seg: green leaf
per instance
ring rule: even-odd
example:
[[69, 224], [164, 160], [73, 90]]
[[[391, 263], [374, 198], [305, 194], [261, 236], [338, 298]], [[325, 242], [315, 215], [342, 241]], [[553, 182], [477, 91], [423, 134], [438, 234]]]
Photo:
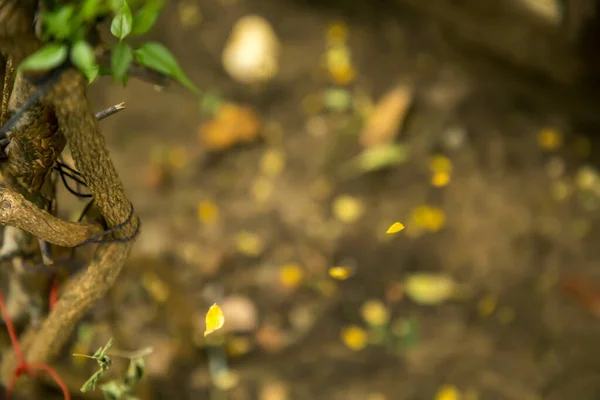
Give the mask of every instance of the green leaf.
[[180, 67], [175, 58], [168, 49], [161, 44], [156, 42], [150, 42], [144, 44], [138, 49], [134, 51], [137, 61], [141, 64], [173, 78], [177, 80], [183, 85], [196, 94], [200, 93], [199, 89], [189, 80]]
[[28, 57], [21, 63], [20, 68], [24, 70], [36, 71], [49, 70], [59, 66], [68, 58], [68, 46], [65, 44], [50, 44], [45, 46], [33, 54]]
[[138, 358], [134, 358], [130, 360], [130, 363], [124, 379], [125, 384], [129, 387], [132, 388], [139, 383], [139, 381], [143, 378], [145, 371], [145, 362], [142, 356]]
[[133, 51], [129, 44], [124, 42], [120, 42], [112, 49], [111, 60], [111, 68], [113, 77], [115, 81], [119, 81], [125, 83], [125, 79], [127, 71], [133, 60]]
[[96, 66], [89, 70], [83, 72], [88, 80], [88, 83], [91, 84], [97, 77], [99, 74], [100, 67], [97, 65]]
[[144, 34], [150, 30], [154, 25], [162, 9], [163, 5], [162, 1], [154, 1], [148, 3], [142, 8], [136, 12], [133, 18], [133, 22], [132, 35], [140, 35]]
[[125, 2], [124, 0], [109, 0], [109, 4], [111, 11], [112, 9], [114, 13], [117, 13], [123, 6]]
[[101, 4], [101, 0], [84, 0], [84, 1], [79, 12], [79, 17], [84, 20], [88, 21], [93, 19], [105, 10], [103, 10], [103, 5]]
[[111, 33], [116, 37], [122, 40], [131, 33], [133, 21], [132, 13], [126, 1], [124, 1], [122, 6], [116, 14], [113, 19], [111, 25]]
[[61, 5], [56, 11], [43, 13], [42, 17], [45, 27], [45, 34], [50, 37], [53, 37], [57, 39], [65, 39], [70, 37], [74, 28], [76, 28], [75, 24], [72, 23], [71, 19], [74, 13], [74, 6], [70, 4], [66, 5]]
[[70, 56], [72, 62], [79, 70], [83, 72], [90, 71], [95, 67], [96, 67], [96, 63], [94, 51], [90, 44], [83, 40], [80, 40], [73, 45]]

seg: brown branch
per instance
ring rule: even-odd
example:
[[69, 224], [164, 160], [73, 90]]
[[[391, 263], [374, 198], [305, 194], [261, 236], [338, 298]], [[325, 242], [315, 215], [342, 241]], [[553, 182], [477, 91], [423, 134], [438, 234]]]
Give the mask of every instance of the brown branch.
[[[77, 70], [66, 70], [52, 92], [42, 102], [55, 113], [60, 131], [66, 138], [76, 165], [88, 185], [97, 206], [110, 226], [116, 226], [127, 220], [133, 206], [126, 196], [121, 182], [112, 163], [103, 138], [98, 129], [96, 120], [86, 95], [86, 81]], [[99, 245], [88, 268], [73, 278], [49, 315], [39, 329], [30, 328], [22, 337], [22, 350], [28, 362], [47, 363], [60, 352], [80, 319], [113, 285], [120, 272], [133, 244], [133, 238], [139, 229], [139, 221], [135, 213], [130, 221], [112, 235], [122, 242], [103, 243]], [[0, 0], [0, 52], [13, 58], [15, 65], [39, 47], [31, 28], [33, 15], [24, 5], [27, 1]], [[11, 352], [5, 355], [0, 366], [0, 376], [5, 383], [10, 378], [16, 365], [15, 354]], [[55, 242], [57, 238], [47, 238], [51, 242]]]
[[83, 242], [103, 232], [104, 228], [98, 224], [86, 224], [70, 222], [59, 219], [40, 209], [24, 198], [21, 194], [6, 188], [0, 188], [0, 225], [6, 225], [14, 227], [30, 233], [40, 239], [62, 247], [74, 247]]
[[[86, 96], [86, 84], [82, 75], [74, 70], [67, 70], [47, 100], [55, 111], [61, 131], [67, 138], [75, 164], [86, 181], [98, 207], [111, 227], [123, 223], [129, 215], [132, 205], [125, 195], [122, 184], [110, 159], [103, 137], [98, 131], [97, 123]], [[113, 285], [120, 272], [133, 244], [133, 239], [122, 242], [116, 242], [99, 245], [88, 268], [73, 279], [39, 330], [30, 329], [23, 337], [22, 348], [28, 362], [46, 363], [59, 353], [80, 319]], [[134, 237], [138, 230], [139, 219], [135, 215], [115, 236], [121, 239]], [[3, 380], [9, 379], [16, 364], [16, 359], [12, 353], [2, 362], [0, 374]]]

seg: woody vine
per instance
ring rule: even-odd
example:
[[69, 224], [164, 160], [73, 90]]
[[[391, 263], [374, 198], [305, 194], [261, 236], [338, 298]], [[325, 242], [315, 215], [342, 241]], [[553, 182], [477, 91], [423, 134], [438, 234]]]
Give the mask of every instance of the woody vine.
[[[112, 286], [120, 272], [140, 229], [140, 222], [113, 165], [97, 121], [119, 110], [120, 106], [95, 114], [87, 97], [87, 87], [102, 75], [111, 75], [116, 83], [126, 84], [130, 77], [163, 84], [167, 78], [176, 80], [195, 93], [200, 92], [182, 71], [172, 54], [161, 43], [149, 42], [137, 47], [131, 46], [129, 38], [145, 34], [153, 27], [163, 6], [160, 0], [137, 1], [131, 5], [125, 0], [0, 0], [0, 127], [0, 172], [3, 182], [0, 192], [0, 223], [4, 228], [0, 259], [9, 281], [1, 294], [8, 325], [13, 320], [22, 321], [26, 329], [18, 338], [19, 348], [4, 351], [0, 365], [0, 379], [5, 386], [33, 365], [48, 365], [58, 355], [79, 321]], [[61, 181], [68, 186], [67, 180], [87, 188], [87, 194], [68, 188], [70, 192], [92, 199], [78, 221], [66, 221], [57, 217], [56, 188]], [[87, 266], [65, 279], [51, 272], [74, 257], [74, 249], [86, 245], [97, 245]], [[72, 168], [62, 161], [61, 154], [68, 143], [75, 164]], [[113, 37], [109, 42], [101, 40], [100, 27], [107, 24]], [[72, 249], [66, 257], [64, 247]]]

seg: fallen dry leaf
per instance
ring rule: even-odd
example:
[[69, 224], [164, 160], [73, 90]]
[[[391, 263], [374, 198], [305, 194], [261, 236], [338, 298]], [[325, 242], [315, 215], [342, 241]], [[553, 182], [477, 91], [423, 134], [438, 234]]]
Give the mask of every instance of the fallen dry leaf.
[[386, 232], [388, 234], [392, 234], [397, 233], [401, 231], [405, 228], [403, 224], [399, 222], [395, 222], [390, 226]]
[[390, 144], [394, 141], [396, 136], [402, 125], [403, 121], [412, 102], [413, 94], [412, 88], [401, 84], [386, 94], [375, 106], [367, 120], [360, 134], [359, 140], [361, 145], [366, 148]]
[[561, 289], [596, 317], [600, 319], [600, 287], [597, 286], [582, 278], [573, 276], [569, 276], [561, 279]]
[[220, 151], [225, 150], [237, 144], [251, 142], [257, 139], [259, 135], [260, 125], [260, 120], [253, 110], [248, 107], [238, 105], [230, 103], [226, 103], [220, 107], [214, 118], [201, 125], [199, 132], [199, 139], [206, 149], [210, 151]]
[[408, 277], [404, 283], [405, 292], [406, 296], [416, 303], [422, 305], [438, 305], [452, 298], [456, 294], [457, 285], [453, 279], [447, 276], [427, 273], [417, 273]]
[[205, 319], [206, 329], [204, 333], [205, 337], [210, 334], [222, 328], [224, 324], [225, 320], [223, 313], [220, 307], [215, 303], [209, 309], [206, 315]]

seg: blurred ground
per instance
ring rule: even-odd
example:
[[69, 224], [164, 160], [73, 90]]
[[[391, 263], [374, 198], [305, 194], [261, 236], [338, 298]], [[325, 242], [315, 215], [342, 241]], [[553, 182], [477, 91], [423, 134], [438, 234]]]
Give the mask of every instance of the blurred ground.
[[[384, 20], [374, 25], [348, 21], [348, 42], [357, 76], [349, 85], [334, 85], [322, 67], [329, 27], [339, 19], [286, 2], [230, 1], [197, 1], [170, 3], [153, 35], [171, 48], [194, 83], [225, 100], [249, 106], [260, 120], [261, 139], [211, 155], [199, 139], [199, 127], [209, 119], [194, 96], [175, 85], [160, 93], [147, 84], [132, 80], [124, 90], [106, 80], [94, 85], [92, 99], [98, 109], [124, 100], [127, 110], [101, 123], [118, 170], [144, 224], [135, 251], [117, 287], [80, 330], [75, 351], [91, 353], [113, 335], [120, 349], [156, 348], [148, 360], [149, 382], [139, 396], [144, 399], [282, 399], [407, 400], [433, 399], [444, 385], [454, 386], [466, 400], [597, 399], [600, 394], [600, 364], [596, 352], [600, 323], [556, 287], [563, 273], [598, 279], [598, 178], [588, 161], [595, 157], [591, 143], [560, 111], [542, 109], [509, 84], [466, 67], [463, 58], [419, 30], [416, 22], [402, 25]], [[283, 44], [279, 75], [265, 86], [249, 88], [232, 80], [221, 67], [221, 52], [235, 21], [252, 12], [268, 18]], [[406, 160], [382, 171], [346, 173], [343, 167], [361, 152], [358, 137], [368, 106], [400, 84], [413, 89], [397, 140]], [[430, 307], [416, 304], [399, 289], [406, 276], [424, 272], [449, 275], [464, 288], [461, 295]], [[205, 312], [214, 301], [221, 305], [233, 332], [203, 339]], [[62, 375], [74, 375], [71, 384], [92, 374], [95, 366], [78, 360], [64, 363]], [[347, 266], [354, 274], [340, 282], [327, 275], [329, 266]], [[407, 229], [391, 236], [385, 232], [397, 220]], [[432, 186], [432, 169], [442, 173]], [[458, 399], [449, 391], [440, 400]], [[362, 349], [363, 333], [369, 341]]]

